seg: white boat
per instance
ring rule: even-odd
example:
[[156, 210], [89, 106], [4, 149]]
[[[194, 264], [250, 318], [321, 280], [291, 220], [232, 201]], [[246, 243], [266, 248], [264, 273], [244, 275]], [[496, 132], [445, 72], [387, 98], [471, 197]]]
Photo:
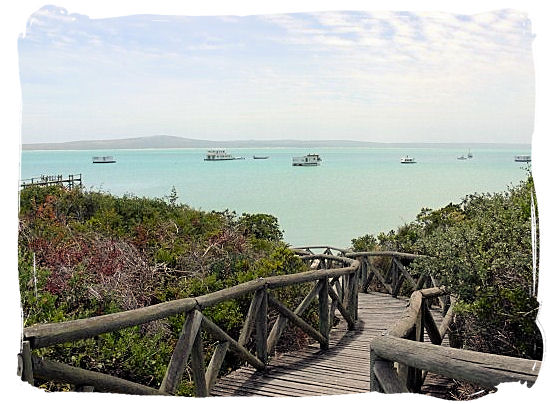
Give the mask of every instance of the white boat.
[[468, 158], [463, 155], [460, 156], [456, 158], [459, 160], [468, 160], [466, 159]]
[[209, 150], [206, 155], [206, 156], [203, 161], [214, 161], [235, 160], [240, 160], [245, 158], [243, 157], [235, 157], [230, 154], [226, 153], [226, 151], [224, 150]]
[[93, 163], [116, 163], [116, 160], [114, 160], [113, 156], [94, 156], [92, 160]]
[[292, 160], [292, 165], [295, 166], [318, 166], [322, 160], [318, 154], [308, 154], [305, 156], [293, 157]]
[[400, 162], [403, 164], [411, 164], [416, 163], [415, 159], [413, 157], [409, 157], [408, 155], [406, 156], [401, 158]]
[[514, 159], [517, 162], [531, 162], [531, 156], [529, 155], [516, 155]]
[[467, 157], [468, 159], [473, 158], [473, 154], [471, 153], [470, 148], [467, 155]]

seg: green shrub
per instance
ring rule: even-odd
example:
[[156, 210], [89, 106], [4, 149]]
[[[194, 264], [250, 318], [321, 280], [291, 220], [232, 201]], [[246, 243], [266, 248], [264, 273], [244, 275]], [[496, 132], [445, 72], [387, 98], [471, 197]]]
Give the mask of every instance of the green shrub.
[[[176, 202], [175, 195], [167, 200], [140, 198], [130, 195], [118, 197], [103, 193], [50, 187], [31, 187], [20, 191], [19, 269], [20, 291], [25, 326], [41, 323], [64, 321], [111, 313], [176, 299], [201, 295], [219, 290], [253, 279], [302, 271], [308, 269], [282, 242], [277, 219], [269, 215], [247, 215], [237, 218], [234, 212], [202, 212]], [[154, 387], [159, 387], [186, 317], [182, 314], [138, 327], [133, 327], [93, 338], [41, 349], [38, 354], [69, 364], [114, 375]], [[202, 312], [237, 340], [252, 297], [248, 295], [206, 309]], [[289, 306], [295, 307], [304, 294], [304, 287], [293, 287], [273, 292]], [[210, 358], [216, 343], [207, 333], [203, 333], [206, 361]], [[179, 385], [178, 394], [191, 395], [193, 382], [187, 378]], [[238, 367], [242, 361], [233, 354], [228, 354], [224, 370]], [[47, 389], [66, 390], [66, 385], [46, 383]], [[286, 340], [291, 341], [298, 337], [288, 334]], [[276, 313], [270, 313], [270, 320], [274, 319]]]
[[415, 221], [390, 232], [378, 236], [378, 248], [425, 254], [432, 258], [415, 261], [411, 266], [412, 273], [429, 273], [442, 281], [459, 300], [456, 310], [460, 336], [466, 348], [507, 355], [540, 359], [542, 355], [542, 338], [535, 324], [538, 307], [533, 279], [531, 235], [531, 199], [534, 194], [533, 178], [529, 175], [526, 180], [502, 193], [468, 195], [459, 205], [451, 204], [439, 210], [423, 209]]

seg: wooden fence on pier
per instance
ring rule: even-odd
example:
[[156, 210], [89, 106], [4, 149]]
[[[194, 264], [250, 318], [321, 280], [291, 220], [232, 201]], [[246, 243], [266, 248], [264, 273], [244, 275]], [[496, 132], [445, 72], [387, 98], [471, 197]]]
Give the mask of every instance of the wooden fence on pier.
[[24, 179], [20, 181], [20, 185], [22, 189], [33, 186], [46, 186], [59, 185], [71, 189], [78, 187], [82, 187], [82, 174], [69, 174], [68, 177], [63, 177], [63, 175], [43, 175], [39, 177], [35, 177], [28, 179]]
[[[19, 357], [19, 371], [23, 380], [33, 384], [35, 379], [59, 381], [72, 384], [78, 391], [105, 391], [132, 394], [152, 394], [171, 395], [176, 392], [189, 361], [194, 382], [195, 396], [204, 397], [212, 393], [226, 354], [230, 349], [256, 371], [255, 377], [262, 378], [271, 368], [270, 361], [283, 331], [290, 321], [319, 344], [320, 353], [331, 351], [331, 330], [336, 313], [343, 319], [348, 332], [362, 333], [364, 324], [370, 321], [369, 312], [363, 320], [359, 316], [359, 294], [367, 292], [374, 279], [378, 280], [387, 294], [395, 299], [406, 282], [414, 292], [401, 319], [393, 324], [388, 334], [379, 336], [360, 349], [370, 353], [370, 360], [357, 365], [371, 375], [364, 391], [401, 392], [418, 392], [429, 372], [469, 381], [486, 386], [493, 386], [503, 381], [518, 380], [533, 383], [540, 367], [540, 362], [472, 352], [441, 346], [453, 316], [452, 301], [443, 287], [439, 287], [435, 279], [424, 275], [415, 280], [406, 267], [408, 262], [422, 257], [415, 255], [396, 252], [353, 252], [332, 247], [317, 246], [294, 249], [295, 253], [311, 265], [309, 271], [257, 279], [205, 295], [166, 302], [134, 310], [66, 322], [35, 325], [24, 329], [22, 347]], [[88, 338], [184, 313], [185, 321], [160, 387], [156, 389], [112, 376], [78, 368], [36, 356], [32, 350]], [[234, 339], [204, 314], [203, 309], [250, 294], [252, 299], [238, 338]], [[313, 282], [311, 289], [296, 308], [288, 308], [274, 296], [272, 290]], [[216, 338], [218, 343], [208, 364], [205, 363], [201, 330]], [[318, 327], [313, 327], [302, 316], [315, 301], [317, 305]], [[372, 260], [377, 256], [387, 256], [391, 263], [387, 270], [377, 267]], [[431, 304], [436, 304], [442, 311], [442, 321], [437, 325], [430, 311]], [[279, 315], [273, 326], [268, 330], [268, 306], [277, 311]], [[321, 394], [331, 394], [331, 387], [322, 387], [323, 375], [318, 373], [316, 383]], [[252, 336], [256, 339], [253, 349], [246, 349]], [[311, 250], [322, 248], [324, 253], [317, 254]], [[425, 332], [431, 344], [423, 343]], [[294, 395], [290, 387], [285, 395]]]

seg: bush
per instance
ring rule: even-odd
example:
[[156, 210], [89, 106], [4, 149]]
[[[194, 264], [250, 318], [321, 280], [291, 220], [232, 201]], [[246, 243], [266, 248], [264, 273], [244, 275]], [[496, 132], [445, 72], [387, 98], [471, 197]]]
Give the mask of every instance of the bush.
[[529, 176], [526, 180], [502, 193], [475, 195], [469, 195], [458, 205], [451, 204], [439, 210], [423, 209], [414, 221], [394, 231], [378, 236], [378, 248], [399, 250], [406, 252], [426, 254], [431, 259], [417, 260], [412, 264], [411, 271], [418, 273], [429, 273], [441, 280], [458, 299], [456, 323], [459, 327], [459, 333], [465, 348], [506, 355], [540, 359], [542, 355], [542, 338], [535, 324], [538, 307], [533, 279], [531, 235], [531, 199], [534, 194], [533, 178]]
[[[141, 198], [129, 195], [118, 197], [98, 192], [87, 192], [56, 187], [31, 187], [20, 191], [19, 276], [24, 325], [71, 320], [137, 308], [165, 301], [209, 293], [253, 279], [302, 271], [308, 268], [281, 241], [282, 236], [276, 217], [261, 214], [237, 216], [232, 212], [202, 212], [176, 202], [175, 195], [168, 200]], [[185, 318], [183, 314], [149, 324], [102, 335], [95, 338], [42, 349], [39, 354], [66, 363], [111, 374], [154, 387], [159, 387]], [[252, 296], [246, 296], [204, 309], [204, 314], [237, 339]], [[277, 297], [294, 308], [306, 292], [303, 286], [276, 291]], [[212, 353], [216, 342], [205, 335], [204, 345], [206, 360]], [[178, 394], [192, 394], [192, 380], [187, 378], [181, 385]], [[242, 361], [230, 353], [226, 362], [226, 369], [238, 367]], [[300, 334], [286, 335], [287, 339], [299, 342], [304, 336]], [[48, 383], [48, 389], [60, 389], [64, 386]], [[270, 321], [274, 321], [275, 313], [270, 313]]]

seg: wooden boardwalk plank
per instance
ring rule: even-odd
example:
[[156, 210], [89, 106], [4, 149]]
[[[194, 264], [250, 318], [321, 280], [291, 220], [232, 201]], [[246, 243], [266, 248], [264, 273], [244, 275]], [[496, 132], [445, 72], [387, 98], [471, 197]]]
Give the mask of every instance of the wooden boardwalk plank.
[[[392, 298], [391, 295], [380, 293], [359, 293], [358, 314], [359, 320], [354, 330], [348, 332], [346, 322], [340, 317], [339, 324], [330, 331], [329, 351], [322, 351], [318, 343], [312, 344], [301, 350], [284, 354], [275, 354], [265, 372], [261, 372], [251, 367], [243, 367], [219, 379], [212, 390], [212, 396], [269, 396], [292, 397], [345, 394], [369, 392], [370, 386], [370, 341], [393, 326], [402, 316], [408, 304], [408, 298]], [[446, 381], [428, 373], [425, 390], [434, 389], [435, 396], [440, 395], [438, 391]], [[434, 320], [438, 325], [442, 320], [441, 313], [433, 311]], [[448, 339], [444, 338], [443, 345], [448, 345]], [[425, 340], [430, 341], [426, 332]]]

